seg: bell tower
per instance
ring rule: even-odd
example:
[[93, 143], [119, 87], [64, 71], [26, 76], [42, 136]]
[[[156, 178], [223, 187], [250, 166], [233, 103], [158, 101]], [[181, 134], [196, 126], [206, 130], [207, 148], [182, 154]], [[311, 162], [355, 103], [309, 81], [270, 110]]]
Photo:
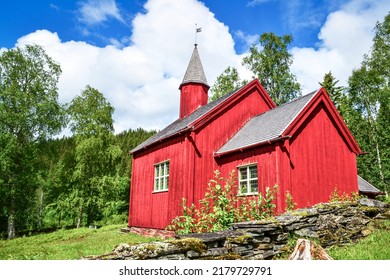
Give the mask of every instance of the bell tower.
[[198, 52], [197, 44], [195, 44], [193, 52], [189, 63], [182, 82], [179, 88], [180, 92], [180, 111], [179, 118], [181, 119], [189, 115], [203, 105], [207, 104], [208, 98], [208, 91], [209, 87]]

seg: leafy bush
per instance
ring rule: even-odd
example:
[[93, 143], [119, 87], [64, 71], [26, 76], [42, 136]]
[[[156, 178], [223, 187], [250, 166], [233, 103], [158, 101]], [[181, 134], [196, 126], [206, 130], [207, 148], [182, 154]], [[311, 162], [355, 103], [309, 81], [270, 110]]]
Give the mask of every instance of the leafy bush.
[[349, 194], [344, 192], [342, 193], [339, 191], [338, 191], [337, 187], [336, 187], [331, 194], [329, 200], [331, 202], [355, 202], [361, 198], [361, 197], [358, 192], [353, 192]]
[[293, 199], [293, 198], [290, 192], [288, 190], [286, 193], [286, 211], [290, 211], [294, 210], [297, 204]]
[[272, 216], [276, 207], [274, 200], [276, 195], [277, 185], [272, 188], [267, 187], [264, 195], [260, 194], [248, 197], [238, 195], [238, 190], [237, 180], [234, 169], [230, 174], [228, 178], [223, 178], [218, 170], [213, 173], [215, 173], [215, 178], [209, 181], [207, 190], [203, 199], [199, 201], [199, 209], [193, 204], [187, 207], [187, 201], [183, 198], [181, 203], [182, 215], [175, 217], [167, 228], [169, 230], [173, 230], [178, 234], [183, 234], [201, 232], [213, 232], [228, 229], [232, 223], [249, 220], [261, 219]]

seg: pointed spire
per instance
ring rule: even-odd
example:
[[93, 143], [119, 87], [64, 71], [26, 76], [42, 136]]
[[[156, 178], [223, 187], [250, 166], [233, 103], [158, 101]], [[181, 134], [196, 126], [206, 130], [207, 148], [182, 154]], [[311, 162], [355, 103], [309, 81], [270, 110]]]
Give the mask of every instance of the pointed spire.
[[189, 63], [185, 74], [182, 82], [180, 86], [180, 89], [184, 84], [191, 83], [199, 83], [208, 86], [206, 77], [203, 68], [198, 51], [196, 43]]
[[207, 104], [208, 97], [208, 93], [209, 85], [208, 85], [201, 61], [198, 53], [197, 44], [196, 44], [182, 82], [179, 88], [180, 90], [180, 107], [179, 118], [181, 119], [189, 115], [194, 112], [198, 108]]

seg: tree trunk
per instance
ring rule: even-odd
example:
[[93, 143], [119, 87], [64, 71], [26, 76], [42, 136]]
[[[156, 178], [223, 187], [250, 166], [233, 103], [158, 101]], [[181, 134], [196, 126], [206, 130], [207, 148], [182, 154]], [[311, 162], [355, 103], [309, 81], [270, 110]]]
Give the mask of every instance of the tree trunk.
[[76, 224], [77, 229], [80, 228], [82, 219], [83, 212], [83, 208], [81, 205], [80, 208], [79, 213], [77, 221], [77, 226]]
[[9, 211], [8, 222], [8, 230], [7, 228], [8, 235], [8, 239], [12, 239], [15, 238], [15, 214], [14, 201], [12, 198]]
[[381, 159], [379, 145], [378, 141], [376, 141], [376, 148], [377, 160], [379, 171], [380, 178], [382, 183], [384, 184], [384, 177], [381, 161]]

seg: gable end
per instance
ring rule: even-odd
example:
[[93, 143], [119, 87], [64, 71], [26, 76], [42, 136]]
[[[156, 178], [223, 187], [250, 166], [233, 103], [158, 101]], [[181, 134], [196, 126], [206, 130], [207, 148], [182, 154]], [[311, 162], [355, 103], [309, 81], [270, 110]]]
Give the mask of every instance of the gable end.
[[310, 101], [284, 131], [281, 136], [293, 136], [293, 135], [316, 108], [322, 104], [323, 108], [330, 114], [328, 114], [332, 122], [335, 126], [341, 137], [343, 138], [349, 149], [357, 155], [362, 154], [362, 152], [358, 144], [353, 136], [339, 113], [335, 107], [328, 94], [324, 88], [320, 88]]
[[258, 91], [265, 103], [270, 109], [276, 106], [265, 90], [257, 79], [256, 79], [244, 86], [221, 97], [216, 100], [205, 105], [199, 108], [191, 114], [184, 118], [175, 121], [148, 139], [129, 152], [133, 154], [141, 150], [146, 149], [152, 145], [163, 142], [171, 138], [193, 130], [202, 125], [224, 110], [227, 107], [235, 102], [248, 92], [254, 90]]

